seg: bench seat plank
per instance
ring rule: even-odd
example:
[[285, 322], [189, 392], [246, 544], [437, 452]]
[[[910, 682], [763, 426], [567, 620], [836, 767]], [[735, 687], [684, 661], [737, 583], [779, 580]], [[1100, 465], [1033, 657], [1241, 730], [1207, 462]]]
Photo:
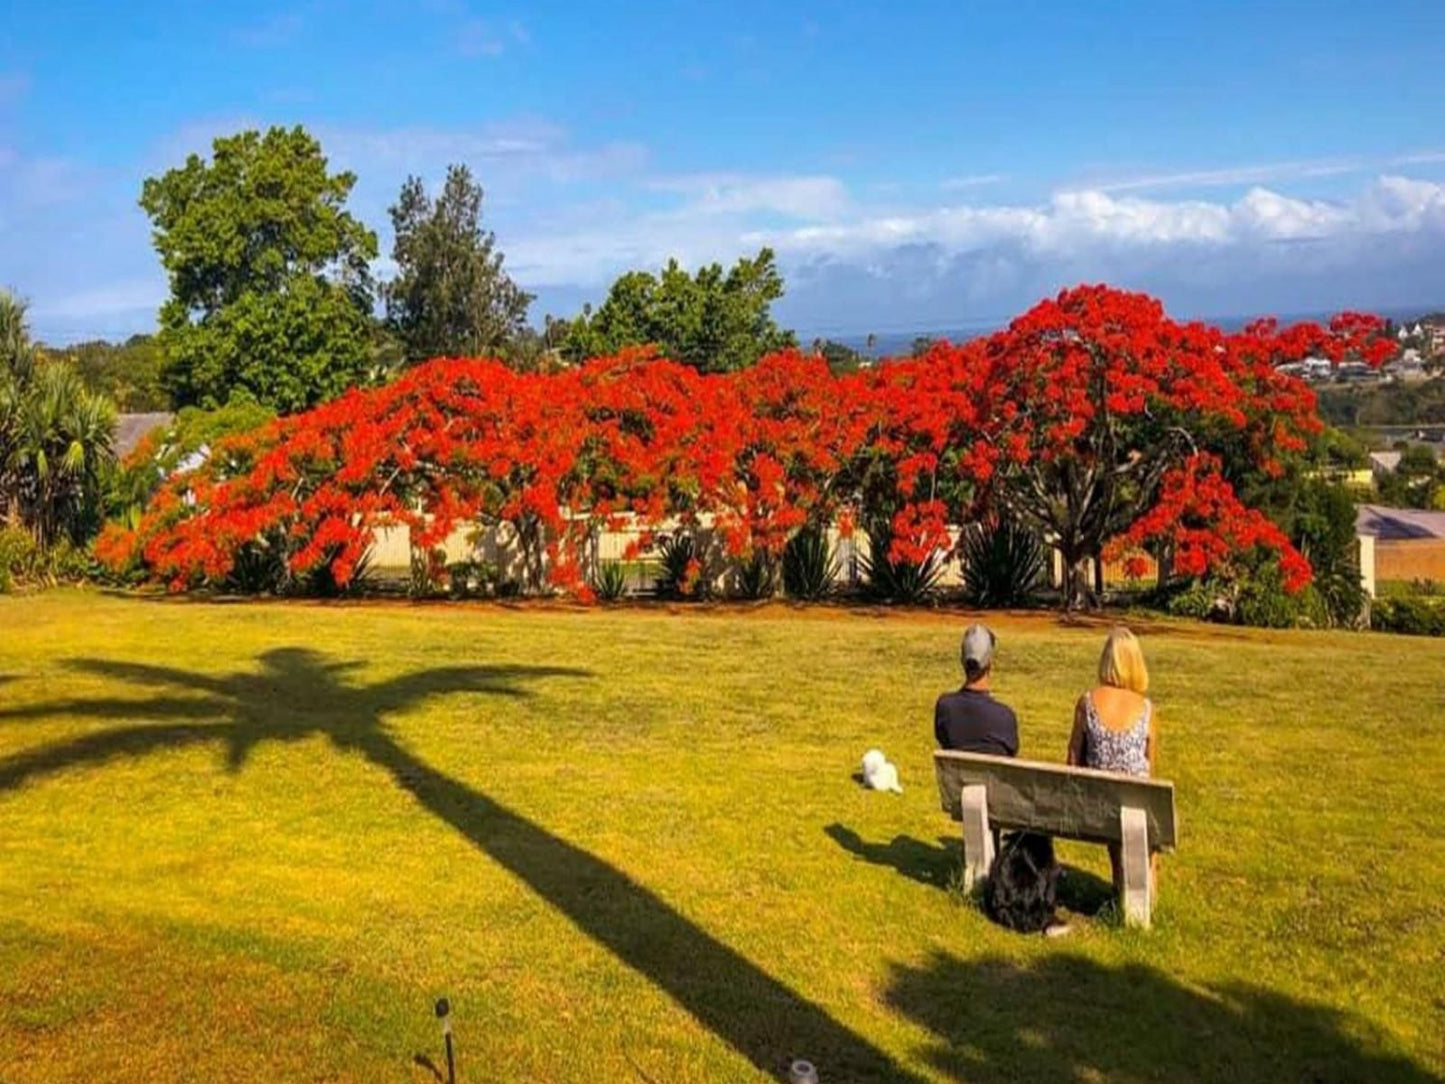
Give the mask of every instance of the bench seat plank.
[[1147, 819], [1148, 846], [1152, 850], [1173, 851], [1176, 842], [1177, 830], [1173, 783], [1060, 764], [945, 750], [935, 751], [935, 764], [942, 808], [955, 820], [961, 819], [961, 797], [964, 786], [983, 785], [987, 791], [987, 808], [991, 824], [1004, 829], [1028, 829], [1059, 837], [1102, 843], [1122, 843], [1120, 808], [1141, 808]]

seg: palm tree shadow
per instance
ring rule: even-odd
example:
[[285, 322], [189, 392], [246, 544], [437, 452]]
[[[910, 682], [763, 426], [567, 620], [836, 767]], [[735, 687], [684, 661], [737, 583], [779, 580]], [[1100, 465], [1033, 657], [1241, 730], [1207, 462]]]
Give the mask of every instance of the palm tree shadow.
[[906, 835], [897, 835], [888, 843], [868, 843], [853, 830], [841, 824], [835, 823], [824, 828], [824, 833], [843, 849], [862, 861], [892, 869], [901, 875], [922, 884], [939, 888], [947, 888], [956, 872], [962, 868], [962, 846], [942, 837], [935, 845]]
[[1185, 1079], [1211, 1084], [1241, 1081], [1384, 1082], [1423, 1084], [1436, 1079], [1415, 1063], [1387, 1051], [1380, 1033], [1332, 1008], [1301, 1002], [1275, 991], [1239, 983], [1195, 990], [1154, 969], [1136, 963], [1114, 968], [1079, 955], [1049, 955], [1029, 965], [1001, 957], [966, 960], [940, 951], [920, 967], [895, 966], [887, 1001], [933, 1033], [938, 1041], [925, 1055], [935, 1068], [951, 1078], [977, 1084], [1012, 1084], [1016, 1081]]
[[345, 680], [363, 664], [331, 661], [309, 649], [283, 648], [262, 654], [258, 670], [220, 676], [93, 658], [72, 663], [76, 670], [158, 691], [152, 700], [72, 699], [0, 711], [0, 722], [68, 716], [113, 720], [186, 720], [114, 727], [0, 760], [0, 792], [72, 767], [208, 743], [219, 746], [226, 771], [240, 771], [258, 743], [324, 736], [339, 750], [357, 752], [389, 775], [394, 784], [552, 904], [578, 928], [669, 995], [684, 1010], [759, 1069], [782, 1078], [792, 1058], [806, 1057], [823, 1067], [830, 1079], [854, 1081], [910, 1081], [919, 1079], [870, 1042], [712, 936], [625, 873], [490, 797], [413, 756], [387, 732], [383, 718], [435, 696], [462, 693], [515, 697], [531, 695], [521, 684], [542, 678], [589, 678], [587, 670], [532, 666], [479, 666], [427, 670], [365, 686]]

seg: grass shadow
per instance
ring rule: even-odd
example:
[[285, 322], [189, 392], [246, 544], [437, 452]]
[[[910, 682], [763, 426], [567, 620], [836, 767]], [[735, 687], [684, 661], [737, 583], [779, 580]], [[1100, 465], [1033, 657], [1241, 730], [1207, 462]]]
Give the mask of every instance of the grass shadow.
[[1057, 884], [1057, 898], [1060, 906], [1073, 913], [1090, 917], [1097, 917], [1104, 914], [1116, 905], [1116, 891], [1111, 882], [1095, 874], [1068, 863], [1061, 863], [1061, 874]]
[[76, 670], [159, 691], [153, 699], [70, 699], [0, 710], [0, 721], [68, 717], [129, 722], [0, 760], [0, 791], [74, 767], [201, 744], [217, 745], [226, 771], [240, 771], [258, 743], [324, 736], [339, 750], [354, 751], [385, 772], [397, 787], [540, 895], [584, 933], [669, 996], [684, 1011], [764, 1073], [783, 1079], [792, 1058], [805, 1057], [819, 1065], [829, 1079], [853, 1081], [909, 1081], [919, 1079], [874, 1045], [706, 931], [627, 874], [497, 800], [415, 757], [387, 732], [385, 717], [435, 696], [463, 693], [516, 697], [530, 695], [522, 684], [544, 678], [588, 678], [588, 671], [546, 666], [481, 666], [432, 669], [364, 686], [350, 680], [362, 663], [330, 661], [308, 648], [281, 648], [261, 655], [258, 669], [221, 676], [101, 659], [72, 662]]
[[1011, 1084], [1034, 1081], [1190, 1080], [1208, 1084], [1247, 1081], [1371, 1082], [1375, 1084], [1425, 1084], [1436, 1079], [1423, 1068], [1389, 1050], [1382, 1035], [1360, 1020], [1330, 1008], [1306, 1003], [1268, 989], [1241, 984], [1193, 989], [1154, 969], [1136, 963], [1114, 968], [1077, 955], [1049, 955], [1028, 966], [995, 956], [970, 961], [939, 952], [921, 967], [895, 966], [886, 998], [889, 1004], [931, 1031], [937, 1042], [924, 1055], [944, 1075], [973, 1084]]
[[844, 850], [867, 863], [891, 869], [909, 879], [931, 887], [947, 889], [962, 864], [961, 844], [941, 837], [936, 845], [905, 835], [897, 835], [889, 843], [870, 843], [863, 840], [855, 831], [835, 822], [824, 828], [824, 833]]

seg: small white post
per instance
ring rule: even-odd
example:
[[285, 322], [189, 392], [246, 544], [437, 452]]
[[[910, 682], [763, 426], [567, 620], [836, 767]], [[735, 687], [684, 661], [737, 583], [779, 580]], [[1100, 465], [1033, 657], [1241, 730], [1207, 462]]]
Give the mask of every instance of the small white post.
[[1377, 597], [1376, 562], [1376, 538], [1369, 535], [1358, 535], [1357, 539], [1361, 584], [1368, 597], [1372, 599]]
[[1143, 808], [1121, 807], [1122, 906], [1125, 923], [1149, 928], [1151, 921], [1152, 890], [1148, 836], [1147, 817]]
[[961, 814], [964, 842], [964, 888], [967, 892], [980, 884], [987, 876], [993, 860], [993, 840], [989, 822], [986, 787], [982, 784], [964, 785], [961, 796]]

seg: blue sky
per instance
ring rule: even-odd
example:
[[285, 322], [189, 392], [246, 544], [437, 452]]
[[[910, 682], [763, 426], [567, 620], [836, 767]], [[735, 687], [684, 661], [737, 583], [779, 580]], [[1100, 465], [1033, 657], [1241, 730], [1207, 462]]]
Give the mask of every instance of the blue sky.
[[207, 149], [214, 135], [269, 123], [304, 123], [336, 163], [359, 174], [352, 207], [388, 244], [386, 209], [408, 172], [436, 181], [451, 161], [467, 161], [487, 188], [486, 214], [516, 278], [539, 295], [533, 313], [569, 314], [625, 268], [731, 259], [766, 242], [777, 249], [790, 285], [778, 315], [808, 335], [954, 328], [1005, 317], [1064, 284], [1104, 280], [1157, 292], [1181, 315], [1445, 305], [1445, 5], [1441, 0], [1289, 3], [847, 3], [484, 3], [479, 0], [329, 0], [233, 5], [137, 2], [10, 4], [0, 29], [0, 282], [30, 298], [36, 333], [55, 341], [148, 330], [166, 286], [136, 201], [142, 179]]

